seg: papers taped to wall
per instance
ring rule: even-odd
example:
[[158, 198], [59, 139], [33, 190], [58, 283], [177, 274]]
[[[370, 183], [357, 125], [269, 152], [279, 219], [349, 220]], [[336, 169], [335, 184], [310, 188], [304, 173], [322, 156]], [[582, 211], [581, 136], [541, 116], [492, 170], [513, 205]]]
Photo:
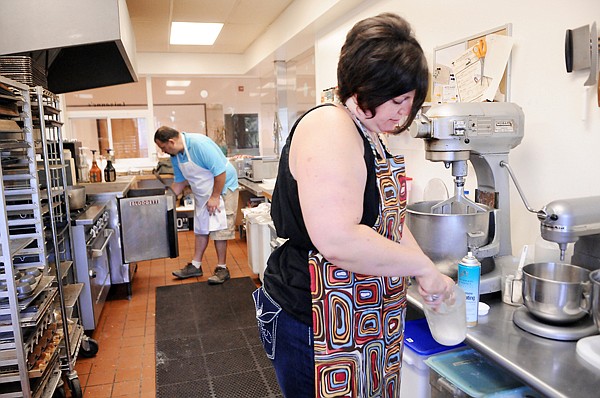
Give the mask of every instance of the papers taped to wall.
[[[484, 37], [487, 46], [487, 50], [484, 58], [480, 59], [476, 54], [474, 45], [462, 51], [447, 64], [439, 63], [435, 66], [433, 76], [433, 94], [432, 101], [436, 103], [463, 102], [478, 102], [500, 100], [504, 100], [503, 95], [499, 90], [500, 85], [511, 54], [514, 41], [513, 37], [497, 34], [489, 34]], [[482, 75], [482, 62], [484, 62], [483, 73]]]

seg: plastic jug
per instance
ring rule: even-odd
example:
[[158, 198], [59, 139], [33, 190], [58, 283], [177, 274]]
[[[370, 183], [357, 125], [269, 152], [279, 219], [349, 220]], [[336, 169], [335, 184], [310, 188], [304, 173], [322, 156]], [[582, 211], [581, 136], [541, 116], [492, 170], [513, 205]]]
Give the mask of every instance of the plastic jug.
[[90, 165], [88, 163], [87, 157], [85, 151], [88, 148], [80, 147], [79, 150], [79, 158], [77, 166], [78, 171], [79, 175], [79, 182], [86, 183], [90, 182], [89, 179], [89, 169]]
[[433, 307], [425, 301], [423, 301], [423, 309], [433, 338], [440, 344], [447, 346], [457, 345], [465, 339], [467, 330], [466, 313], [466, 302], [465, 293], [460, 286], [455, 285], [452, 294], [444, 299], [437, 307]]
[[89, 176], [90, 182], [94, 183], [98, 183], [102, 182], [102, 172], [97, 163], [96, 158], [96, 150], [92, 150], [92, 165], [89, 172]]
[[116, 170], [114, 166], [113, 167], [114, 156], [111, 149], [107, 149], [106, 166], [104, 170], [104, 180], [107, 182], [112, 182], [116, 181]]

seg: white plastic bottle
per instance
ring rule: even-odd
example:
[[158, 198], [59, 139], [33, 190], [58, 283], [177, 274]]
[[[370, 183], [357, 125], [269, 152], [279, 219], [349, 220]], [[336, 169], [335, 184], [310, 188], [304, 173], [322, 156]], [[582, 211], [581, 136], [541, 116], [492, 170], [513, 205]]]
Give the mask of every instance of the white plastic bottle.
[[90, 165], [87, 158], [86, 153], [87, 148], [81, 147], [79, 150], [79, 158], [77, 166], [78, 171], [79, 175], [79, 179], [78, 182], [85, 183], [90, 182], [89, 175], [89, 171]]
[[477, 326], [478, 318], [479, 293], [481, 269], [481, 263], [472, 255], [472, 251], [467, 254], [458, 264], [458, 285], [464, 290], [466, 299], [466, 315], [467, 327], [472, 327]]

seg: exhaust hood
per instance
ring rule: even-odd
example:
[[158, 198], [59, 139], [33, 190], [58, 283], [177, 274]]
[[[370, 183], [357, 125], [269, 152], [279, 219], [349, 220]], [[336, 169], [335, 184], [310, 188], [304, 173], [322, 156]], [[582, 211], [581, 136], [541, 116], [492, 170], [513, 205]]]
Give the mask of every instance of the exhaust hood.
[[125, 0], [54, 0], [50, 1], [30, 0], [3, 0], [0, 16], [0, 55], [25, 55], [31, 57], [34, 63], [45, 72], [49, 90], [57, 94], [133, 82], [137, 82], [135, 58], [135, 39]]

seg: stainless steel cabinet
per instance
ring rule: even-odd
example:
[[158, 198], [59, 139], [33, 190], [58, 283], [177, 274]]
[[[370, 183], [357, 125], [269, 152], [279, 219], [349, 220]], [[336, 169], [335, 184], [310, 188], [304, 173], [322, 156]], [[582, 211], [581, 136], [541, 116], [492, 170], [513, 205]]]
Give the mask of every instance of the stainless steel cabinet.
[[108, 247], [114, 235], [114, 231], [108, 227], [110, 215], [105, 202], [94, 201], [80, 214], [73, 221], [73, 238], [77, 280], [85, 285], [80, 295], [81, 321], [82, 325], [86, 331], [93, 331], [96, 327], [111, 286], [110, 269], [110, 251]]
[[175, 205], [176, 198], [169, 194], [121, 198], [119, 204], [124, 261], [128, 263], [167, 257], [175, 258], [178, 254], [178, 248]]

